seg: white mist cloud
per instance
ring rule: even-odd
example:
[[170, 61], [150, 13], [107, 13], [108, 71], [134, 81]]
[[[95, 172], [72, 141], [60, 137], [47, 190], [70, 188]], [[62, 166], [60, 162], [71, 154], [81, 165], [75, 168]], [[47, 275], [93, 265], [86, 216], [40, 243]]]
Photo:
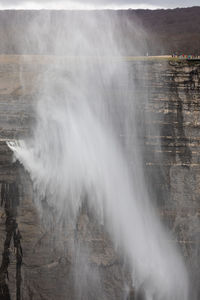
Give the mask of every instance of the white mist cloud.
[[34, 0], [30, 1], [18, 0], [0, 0], [0, 9], [95, 9], [110, 8], [115, 9], [122, 8], [126, 9], [130, 8], [135, 9], [139, 9], [137, 8], [144, 9], [168, 8], [181, 7], [196, 6], [200, 5], [199, 0], [168, 0], [164, 1], [160, 0], [144, 0], [146, 1], [133, 0], [76, 0], [70, 1], [66, 0]]
[[119, 1], [113, 2], [104, 3], [96, 1], [93, 3], [88, 2], [68, 1], [44, 1], [46, 0], [38, 2], [39, 1], [30, 1], [26, 2], [20, 1], [16, 1], [16, 3], [9, 1], [12, 3], [5, 2], [7, 3], [2, 3], [2, 1], [0, 1], [0, 9], [81, 9], [79, 10], [86, 9], [120, 9], [118, 8], [126, 9], [130, 8], [135, 9], [147, 9], [145, 8], [151, 9], [164, 8], [164, 6], [160, 5], [144, 4], [138, 3], [140, 4], [123, 3], [119, 3]]

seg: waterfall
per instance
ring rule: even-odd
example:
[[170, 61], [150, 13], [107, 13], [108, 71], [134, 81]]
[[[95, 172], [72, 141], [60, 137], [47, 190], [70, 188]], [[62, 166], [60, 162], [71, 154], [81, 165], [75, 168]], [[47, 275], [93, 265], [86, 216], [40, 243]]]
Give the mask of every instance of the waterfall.
[[[7, 143], [13, 151], [15, 156], [29, 173], [33, 182], [36, 203], [41, 216], [45, 218], [47, 224], [52, 221], [60, 225], [64, 219], [66, 224], [75, 230], [78, 216], [86, 198], [88, 207], [100, 225], [104, 227], [110, 238], [115, 248], [127, 260], [131, 272], [133, 285], [146, 300], [186, 300], [188, 296], [188, 285], [187, 272], [182, 258], [175, 246], [169, 241], [170, 237], [161, 223], [149, 199], [142, 168], [142, 160], [137, 136], [136, 109], [136, 100], [134, 94], [134, 81], [130, 79], [128, 64], [121, 59], [121, 46], [128, 47], [124, 37], [117, 33], [115, 20], [108, 19], [105, 12], [100, 21], [93, 18], [86, 18], [74, 19], [70, 24], [70, 35], [65, 36], [65, 28], [60, 29], [59, 36], [55, 36], [55, 55], [66, 55], [59, 63], [50, 65], [46, 71], [38, 79], [38, 91], [35, 98], [37, 104], [35, 109], [36, 121], [32, 135], [28, 140]], [[37, 21], [29, 29], [31, 34], [42, 37], [40, 42], [42, 48], [49, 33], [47, 24], [44, 32], [40, 35]], [[48, 213], [43, 205], [44, 200], [55, 217], [48, 220]], [[133, 94], [128, 94], [129, 89], [133, 89]], [[124, 24], [130, 32], [129, 24]], [[130, 168], [130, 158], [132, 163]]]

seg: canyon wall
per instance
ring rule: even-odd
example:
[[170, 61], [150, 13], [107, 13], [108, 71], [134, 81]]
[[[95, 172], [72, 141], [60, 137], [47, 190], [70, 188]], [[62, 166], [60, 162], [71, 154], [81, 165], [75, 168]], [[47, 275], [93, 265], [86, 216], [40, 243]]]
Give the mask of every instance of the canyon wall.
[[[63, 244], [56, 240], [56, 231], [54, 227], [48, 232], [43, 226], [34, 203], [31, 181], [28, 175], [19, 163], [13, 161], [12, 153], [5, 144], [7, 140], [27, 138], [31, 133], [31, 126], [34, 121], [34, 94], [36, 90], [38, 74], [42, 74], [49, 63], [56, 63], [56, 59], [49, 57], [39, 57], [1, 56], [0, 61], [0, 187], [1, 192], [0, 203], [0, 252], [2, 256], [0, 264], [0, 299], [24, 300], [33, 299], [41, 300], [46, 299], [76, 299], [77, 295], [73, 288], [73, 278], [71, 270], [73, 264], [72, 251], [68, 246], [68, 242], [75, 233], [85, 243], [89, 243], [92, 250], [90, 260], [92, 266], [100, 271], [102, 288], [105, 294], [100, 295], [97, 288], [91, 292], [90, 299], [123, 299], [122, 294], [129, 293], [129, 299], [134, 299], [134, 291], [128, 289], [131, 285], [130, 278], [126, 267], [122, 267], [122, 260], [116, 254], [106, 234], [90, 216], [89, 212], [83, 207], [78, 220], [76, 233], [69, 230], [63, 238]], [[160, 218], [174, 235], [170, 243], [178, 243], [191, 273], [194, 291], [199, 285], [200, 272], [199, 257], [200, 226], [199, 222], [200, 212], [200, 110], [200, 62], [196, 61], [161, 60], [133, 61], [126, 61], [130, 71], [130, 78], [136, 83], [134, 91], [129, 91], [135, 95], [139, 129], [138, 133], [143, 155], [145, 178], [152, 201], [159, 209]]]

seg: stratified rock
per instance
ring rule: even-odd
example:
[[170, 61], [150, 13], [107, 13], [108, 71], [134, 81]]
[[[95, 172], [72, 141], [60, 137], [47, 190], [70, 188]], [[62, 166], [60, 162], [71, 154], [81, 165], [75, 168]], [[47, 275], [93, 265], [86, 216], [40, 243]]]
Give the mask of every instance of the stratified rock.
[[[84, 285], [91, 284], [93, 288], [82, 299], [123, 299], [123, 295], [129, 294], [129, 299], [134, 299], [134, 289], [130, 290], [131, 282], [127, 267], [123, 267], [123, 263], [116, 253], [104, 229], [91, 218], [89, 212], [83, 208], [78, 219], [76, 232], [69, 228], [67, 232], [58, 233], [54, 227], [47, 229], [41, 222], [34, 200], [31, 182], [29, 176], [17, 162], [13, 163], [12, 154], [6, 144], [6, 139], [24, 138], [30, 134], [30, 125], [34, 121], [33, 106], [34, 83], [38, 74], [43, 72], [48, 61], [41, 63], [39, 59], [31, 64], [16, 57], [11, 57], [4, 63], [0, 63], [0, 73], [1, 79], [0, 96], [0, 188], [2, 192], [0, 200], [0, 252], [2, 256], [2, 261], [0, 265], [0, 284], [5, 297], [9, 300], [8, 292], [12, 300], [25, 299], [49, 300], [66, 299], [75, 300], [84, 289]], [[200, 62], [182, 61], [146, 60], [148, 61], [128, 61], [130, 74], [136, 84], [133, 92], [136, 103], [139, 128], [139, 140], [144, 159], [145, 173], [146, 182], [152, 199], [159, 208], [162, 220], [174, 234], [174, 243], [178, 242], [193, 276], [194, 290], [198, 286], [199, 270], [199, 249], [200, 233], [199, 229], [200, 203], [200, 153]], [[76, 249], [80, 249], [77, 245], [90, 250], [90, 255], [86, 257], [91, 273], [83, 275], [81, 271], [85, 262], [80, 260]], [[11, 189], [15, 186], [15, 196], [5, 198], [5, 190]], [[80, 270], [79, 274], [73, 274], [73, 266], [76, 262], [75, 257], [79, 263]], [[23, 79], [23, 85], [19, 76], [20, 72]], [[75, 288], [79, 282], [79, 291]], [[78, 244], [74, 247], [76, 240]]]

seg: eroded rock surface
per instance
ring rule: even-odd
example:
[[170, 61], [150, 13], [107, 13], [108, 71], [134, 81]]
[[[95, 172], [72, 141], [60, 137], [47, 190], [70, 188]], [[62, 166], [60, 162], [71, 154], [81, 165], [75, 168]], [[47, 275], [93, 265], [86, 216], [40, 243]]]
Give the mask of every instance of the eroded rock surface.
[[[2, 255], [0, 265], [0, 286], [3, 299], [22, 300], [67, 299], [74, 300], [78, 298], [80, 293], [92, 278], [86, 276], [82, 278], [82, 273], [74, 275], [71, 268], [74, 263], [74, 249], [71, 242], [77, 234], [77, 240], [91, 249], [89, 260], [92, 267], [93, 276], [98, 273], [100, 286], [96, 285], [97, 279], [89, 295], [83, 295], [83, 299], [122, 299], [131, 284], [127, 269], [122, 267], [123, 263], [116, 254], [110, 241], [103, 229], [91, 217], [89, 212], [83, 207], [78, 220], [76, 231], [70, 229], [62, 235], [62, 244], [54, 227], [48, 230], [43, 226], [34, 203], [31, 183], [28, 175], [18, 163], [12, 161], [12, 154], [6, 144], [6, 139], [23, 138], [31, 134], [30, 125], [34, 120], [33, 108], [34, 104], [34, 86], [38, 73], [45, 71], [45, 63], [41, 63], [39, 59], [35, 62], [20, 61], [17, 57], [12, 57], [3, 63], [1, 59], [0, 70], [0, 182], [1, 193], [0, 204], [0, 254]], [[200, 206], [200, 148], [200, 63], [183, 61], [155, 61], [139, 62], [128, 62], [132, 78], [136, 83], [134, 92], [137, 103], [140, 142], [143, 150], [146, 179], [151, 197], [159, 208], [161, 218], [174, 234], [174, 242], [178, 241], [193, 276], [194, 289], [199, 286], [200, 271], [199, 260], [200, 232], [199, 228]], [[82, 284], [82, 290], [78, 291], [74, 288], [76, 282]], [[134, 299], [134, 292], [131, 291], [129, 299]], [[7, 190], [15, 190], [13, 197]], [[139, 68], [143, 72], [136, 72]], [[80, 261], [80, 266], [85, 263]]]

